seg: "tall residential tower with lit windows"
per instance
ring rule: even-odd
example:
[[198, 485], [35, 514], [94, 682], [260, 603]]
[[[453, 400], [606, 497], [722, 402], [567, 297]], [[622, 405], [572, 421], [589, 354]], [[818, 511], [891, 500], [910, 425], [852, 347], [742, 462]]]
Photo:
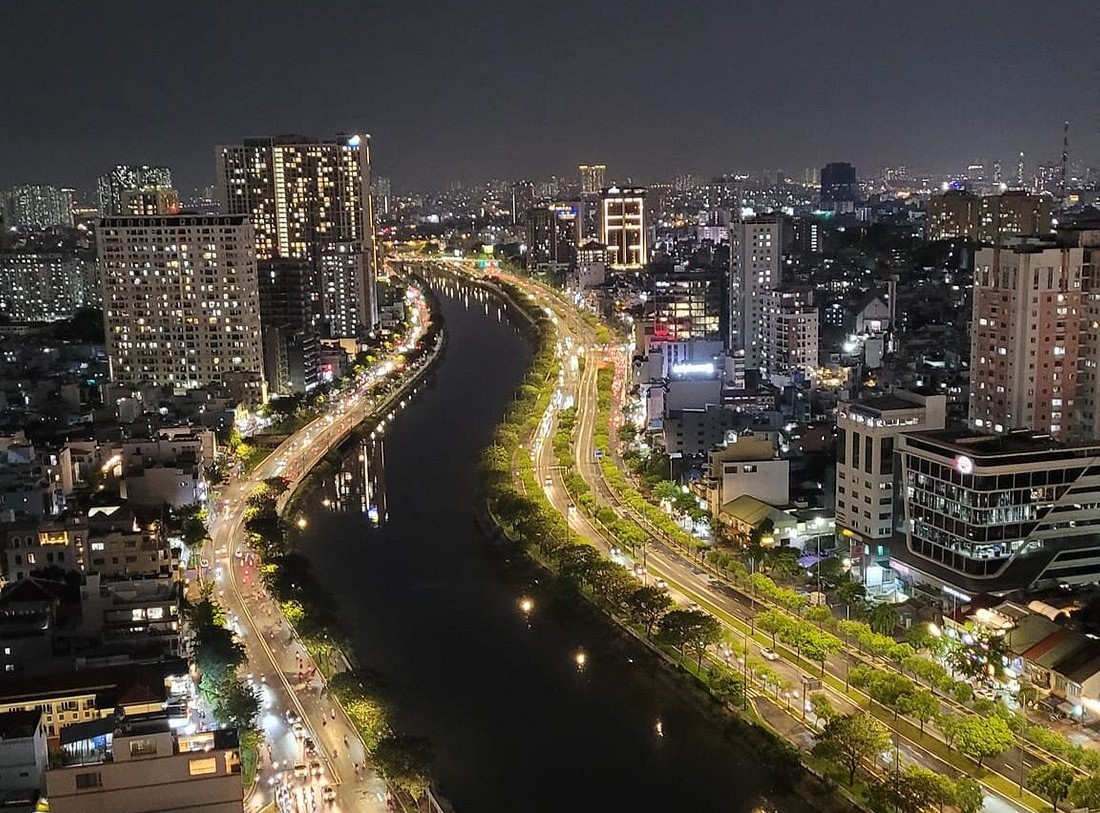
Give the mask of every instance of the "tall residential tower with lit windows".
[[217, 148], [218, 199], [224, 213], [249, 215], [255, 230], [256, 252], [259, 260], [290, 259], [309, 261], [312, 266], [312, 296], [316, 309], [316, 328], [331, 338], [353, 338], [372, 331], [376, 325], [374, 221], [370, 192], [370, 148], [368, 135], [340, 136], [326, 140], [294, 136], [245, 139], [241, 144]]
[[646, 190], [642, 188], [630, 188], [610, 187], [602, 191], [600, 197], [600, 242], [607, 246], [610, 267], [621, 269], [641, 269], [648, 261], [647, 239], [645, 215], [645, 200]]
[[729, 338], [729, 349], [734, 352], [743, 350], [746, 369], [762, 368], [768, 326], [766, 306], [772, 291], [781, 286], [782, 221], [780, 217], [768, 215], [739, 220], [730, 224], [730, 269], [729, 292], [730, 301]]
[[120, 216], [101, 219], [98, 232], [98, 247], [108, 356], [112, 381], [190, 389], [217, 383], [225, 385], [242, 401], [264, 400], [258, 286], [252, 227], [244, 215], [178, 216]]

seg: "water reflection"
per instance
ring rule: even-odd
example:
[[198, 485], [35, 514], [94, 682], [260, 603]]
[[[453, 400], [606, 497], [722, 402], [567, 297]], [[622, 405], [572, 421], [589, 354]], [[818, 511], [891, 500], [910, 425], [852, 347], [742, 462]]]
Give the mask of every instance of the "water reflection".
[[339, 470], [324, 480], [321, 507], [333, 512], [358, 512], [366, 515], [371, 525], [377, 528], [389, 520], [386, 498], [385, 475], [385, 440], [376, 430], [372, 436], [360, 441], [357, 454], [350, 454], [345, 457]]

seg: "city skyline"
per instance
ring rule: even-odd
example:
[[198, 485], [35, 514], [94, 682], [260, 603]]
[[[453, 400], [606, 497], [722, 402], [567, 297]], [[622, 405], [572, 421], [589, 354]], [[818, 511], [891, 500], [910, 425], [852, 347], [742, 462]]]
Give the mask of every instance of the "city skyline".
[[[1063, 4], [1060, 15], [1036, 20], [1029, 6], [1017, 1], [984, 10], [934, 3], [917, 8], [831, 9], [826, 17], [815, 4], [788, 1], [779, 8], [734, 8], [708, 0], [691, 15], [632, 5], [608, 1], [595, 6], [566, 2], [526, 13], [517, 29], [515, 10], [497, 0], [483, 0], [476, 9], [438, 9], [426, 21], [419, 10], [388, 2], [366, 9], [348, 3], [258, 20], [242, 4], [187, 6], [148, 23], [133, 19], [124, 5], [93, 9], [17, 7], [9, 11], [10, 30], [22, 32], [9, 47], [10, 59], [36, 80], [11, 87], [0, 109], [6, 120], [20, 123], [0, 155], [0, 186], [45, 182], [90, 191], [95, 178], [119, 162], [170, 166], [185, 193], [213, 182], [215, 145], [267, 133], [371, 132], [377, 148], [377, 171], [407, 189], [441, 188], [451, 181], [549, 176], [592, 161], [608, 164], [608, 180], [648, 182], [687, 172], [708, 175], [743, 168], [780, 167], [797, 178], [804, 167], [847, 160], [868, 175], [880, 166], [903, 163], [943, 173], [979, 159], [1011, 166], [1022, 149], [1031, 165], [1059, 160], [1062, 121], [1070, 120], [1070, 159], [1088, 164], [1100, 159], [1093, 69], [1078, 65], [1096, 9], [1083, 0]], [[594, 105], [587, 82], [559, 82], [565, 53], [579, 72], [622, 89], [608, 104]], [[306, 60], [270, 56], [295, 53], [332, 30], [352, 33], [347, 47], [320, 48]], [[93, 83], [73, 82], [60, 64], [81, 64]], [[164, 38], [191, 44], [189, 50], [168, 53], [160, 46]], [[87, 104], [88, 87], [113, 89], [96, 104]]]

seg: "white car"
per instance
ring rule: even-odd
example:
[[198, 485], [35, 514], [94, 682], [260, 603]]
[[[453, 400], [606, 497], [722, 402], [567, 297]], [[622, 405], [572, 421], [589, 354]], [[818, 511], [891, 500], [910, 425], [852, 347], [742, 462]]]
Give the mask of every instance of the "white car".
[[769, 648], [761, 648], [761, 655], [765, 660], [770, 661], [775, 661], [779, 660], [779, 656], [776, 652]]
[[291, 727], [295, 737], [300, 739], [305, 736], [305, 729], [303, 725], [300, 721], [295, 721]]

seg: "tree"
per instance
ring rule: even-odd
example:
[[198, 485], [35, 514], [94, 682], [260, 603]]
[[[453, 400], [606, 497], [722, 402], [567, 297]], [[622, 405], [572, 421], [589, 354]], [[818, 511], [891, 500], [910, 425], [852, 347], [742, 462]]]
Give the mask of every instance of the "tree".
[[653, 496], [659, 501], [667, 501], [670, 505], [674, 505], [683, 492], [675, 482], [668, 480], [662, 480], [653, 487]]
[[429, 741], [425, 738], [399, 734], [390, 734], [379, 741], [372, 755], [376, 767], [386, 780], [398, 788], [410, 794], [415, 799], [419, 799], [423, 795], [430, 783], [430, 771], [433, 758], [433, 750]]
[[601, 570], [611, 566], [600, 554], [595, 548], [587, 544], [572, 544], [564, 546], [557, 551], [556, 558], [561, 576], [570, 582], [594, 587], [598, 579], [598, 575]]
[[894, 631], [898, 622], [897, 615], [892, 604], [883, 603], [875, 606], [871, 613], [869, 620], [869, 624], [872, 630], [881, 635], [891, 635]]
[[806, 620], [819, 625], [827, 624], [833, 620], [833, 615], [828, 606], [821, 605], [811, 607], [805, 612], [804, 617]]
[[938, 657], [943, 654], [944, 644], [942, 636], [933, 634], [931, 624], [921, 623], [913, 626], [909, 631], [906, 638], [907, 642], [916, 650], [925, 650]]
[[966, 755], [974, 759], [980, 769], [985, 758], [999, 754], [1011, 747], [1014, 741], [1013, 735], [1006, 722], [998, 716], [986, 717], [967, 715], [959, 721], [955, 737], [959, 750]]
[[661, 617], [658, 626], [658, 640], [683, 652], [685, 647], [690, 647], [698, 653], [700, 664], [703, 651], [707, 646], [720, 640], [721, 636], [721, 628], [716, 619], [704, 612], [697, 610], [672, 610]]
[[837, 715], [837, 710], [829, 699], [827, 695], [821, 692], [811, 694], [809, 699], [812, 713], [823, 723], [827, 723]]
[[691, 610], [687, 628], [688, 638], [687, 643], [688, 647], [694, 650], [697, 656], [697, 667], [701, 667], [702, 658], [707, 648], [720, 642], [722, 638], [722, 627], [718, 620], [710, 614], [696, 610]]
[[898, 698], [897, 707], [901, 714], [912, 717], [919, 722], [921, 734], [923, 734], [925, 724], [934, 718], [940, 706], [935, 696], [929, 691], [925, 689], [916, 689]]
[[671, 598], [665, 591], [653, 586], [645, 586], [637, 589], [626, 598], [626, 610], [632, 621], [644, 625], [646, 636], [651, 636], [654, 625], [673, 603]]
[[850, 578], [841, 582], [836, 589], [837, 598], [842, 602], [846, 604], [850, 604], [862, 603], [866, 597], [866, 591], [864, 585]]
[[984, 804], [984, 792], [980, 784], [974, 779], [967, 777], [961, 777], [954, 782], [954, 805], [960, 813], [979, 813]]
[[779, 635], [791, 625], [791, 620], [786, 614], [774, 609], [770, 609], [757, 615], [755, 621], [756, 627], [771, 635], [773, 647], [775, 647], [777, 636]]
[[899, 771], [892, 784], [892, 793], [895, 809], [905, 813], [922, 813], [934, 807], [940, 807], [953, 800], [953, 788], [948, 784], [943, 782], [941, 776], [933, 771], [916, 765], [907, 765]]
[[742, 704], [745, 696], [744, 692], [745, 688], [741, 677], [728, 668], [715, 663], [708, 671], [707, 676], [708, 684], [713, 694], [726, 705], [737, 706]]
[[1073, 808], [1100, 808], [1100, 775], [1094, 775], [1089, 777], [1077, 779], [1070, 787], [1068, 797]]
[[1073, 784], [1075, 776], [1074, 770], [1069, 766], [1058, 762], [1037, 767], [1028, 774], [1027, 786], [1038, 795], [1050, 801], [1055, 812], [1059, 802], [1067, 796]]
[[872, 758], [886, 750], [890, 743], [888, 731], [882, 723], [869, 714], [850, 714], [835, 717], [828, 722], [822, 732], [816, 735], [817, 741], [813, 751], [824, 758], [837, 762], [847, 771], [849, 784], [853, 782], [861, 761]]
[[252, 689], [234, 677], [230, 677], [221, 688], [216, 706], [216, 714], [221, 721], [229, 726], [237, 728], [242, 733], [254, 728], [260, 709], [259, 699]]

